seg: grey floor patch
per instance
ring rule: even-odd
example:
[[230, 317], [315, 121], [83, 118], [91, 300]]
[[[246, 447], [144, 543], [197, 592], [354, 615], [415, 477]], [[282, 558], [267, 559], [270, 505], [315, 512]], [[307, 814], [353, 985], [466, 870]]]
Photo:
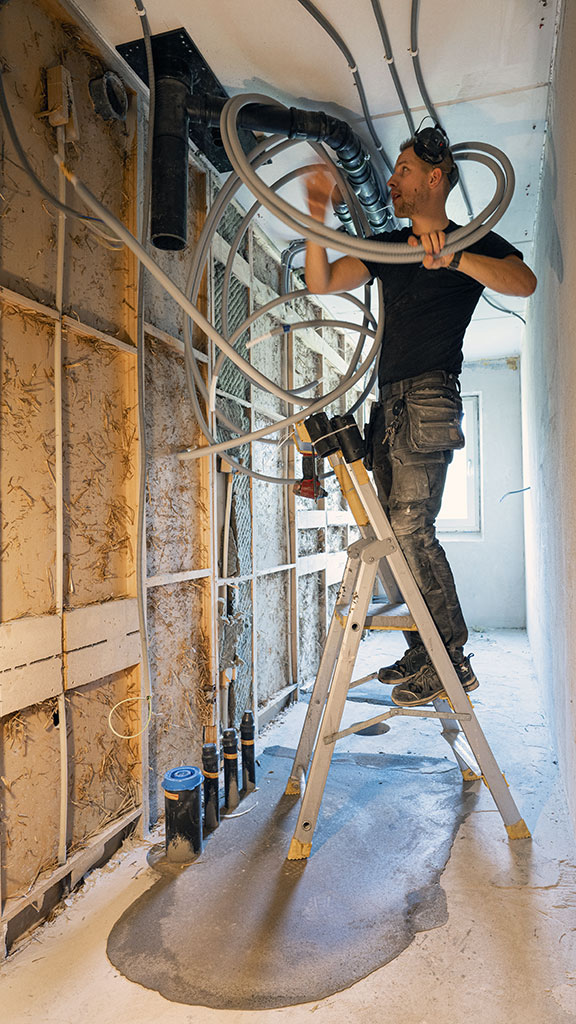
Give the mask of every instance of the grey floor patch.
[[347, 987], [396, 957], [411, 941], [415, 932], [440, 926], [447, 920], [446, 901], [438, 880], [448, 858], [457, 827], [476, 799], [452, 761], [428, 757], [342, 754], [334, 756], [309, 861], [285, 861], [298, 812], [298, 799], [282, 795], [294, 752], [275, 746], [262, 755], [257, 792], [246, 798], [239, 809], [254, 808], [242, 817], [224, 820], [207, 842], [199, 859], [174, 877], [163, 877], [122, 915], [108, 938], [108, 957], [123, 975], [173, 1001], [216, 1008], [259, 1010], [320, 1000]]

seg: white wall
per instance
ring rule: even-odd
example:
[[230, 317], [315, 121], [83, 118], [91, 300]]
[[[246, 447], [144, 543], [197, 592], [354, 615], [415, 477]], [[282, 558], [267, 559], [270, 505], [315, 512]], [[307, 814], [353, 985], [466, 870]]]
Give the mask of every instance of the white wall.
[[573, 124], [573, 105], [576, 92], [576, 63], [573, 56], [576, 39], [576, 4], [567, 2], [560, 29], [558, 56], [553, 86], [539, 217], [536, 226], [534, 268], [540, 283], [531, 304], [523, 368], [526, 480], [532, 485], [526, 504], [528, 627], [537, 672], [550, 709], [555, 730], [561, 771], [566, 787], [572, 819], [576, 827], [576, 447], [574, 440], [576, 432], [576, 255], [574, 240], [576, 228], [576, 137]]
[[458, 592], [468, 626], [474, 628], [523, 628], [526, 623], [525, 602], [523, 500], [520, 494], [503, 495], [523, 487], [522, 476], [520, 373], [517, 359], [503, 359], [465, 364], [461, 378], [462, 394], [480, 393], [482, 484], [482, 533], [462, 539], [448, 540], [449, 534], [440, 535], [455, 577]]

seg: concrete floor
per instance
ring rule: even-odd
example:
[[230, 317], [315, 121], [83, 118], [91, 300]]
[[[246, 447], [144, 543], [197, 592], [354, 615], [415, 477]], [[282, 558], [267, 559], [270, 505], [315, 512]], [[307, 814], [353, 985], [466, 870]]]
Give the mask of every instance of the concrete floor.
[[[3, 966], [0, 984], [2, 1019], [10, 1022], [115, 1024], [119, 1021], [142, 1024], [283, 1024], [354, 1022], [358, 1024], [521, 1024], [573, 1024], [576, 1019], [576, 850], [555, 765], [525, 635], [517, 630], [474, 635], [469, 647], [476, 652], [474, 666], [482, 686], [473, 696], [478, 716], [534, 838], [510, 844], [489, 793], [480, 783], [480, 800], [459, 831], [441, 881], [447, 895], [448, 922], [436, 929], [419, 933], [399, 957], [346, 990], [315, 1003], [264, 1011], [226, 1011], [176, 1004], [127, 980], [106, 960], [106, 938], [121, 913], [157, 879], [145, 860], [151, 842], [130, 841], [105, 868], [91, 873], [82, 890], [69, 897], [60, 914], [21, 945]], [[366, 738], [351, 737], [341, 742], [341, 749], [445, 756], [448, 751], [434, 722], [398, 720], [386, 735]], [[357, 676], [401, 653], [401, 637], [373, 634], [362, 644]], [[299, 703], [261, 736], [261, 746], [294, 746], [306, 709]], [[347, 724], [374, 713], [374, 707], [350, 704], [345, 715]], [[194, 930], [193, 907], [189, 927]]]

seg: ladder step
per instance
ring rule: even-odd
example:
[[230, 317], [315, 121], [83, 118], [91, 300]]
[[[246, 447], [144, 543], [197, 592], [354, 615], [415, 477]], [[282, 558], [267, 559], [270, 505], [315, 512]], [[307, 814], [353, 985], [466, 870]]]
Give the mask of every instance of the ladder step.
[[[385, 721], [391, 718], [401, 716], [419, 718], [431, 718], [458, 722], [470, 720], [472, 716], [468, 713], [458, 713], [446, 711], [435, 711], [424, 709], [412, 709], [397, 707], [370, 719], [355, 723], [346, 729], [326, 735], [323, 740], [326, 745], [330, 745], [347, 736], [361, 731], [366, 728]], [[454, 749], [455, 744], [449, 740]]]
[[[365, 621], [365, 629], [396, 630], [416, 630], [417, 628], [406, 604], [394, 604], [374, 599], [369, 606]], [[350, 606], [339, 606], [337, 610], [340, 618], [345, 622]]]

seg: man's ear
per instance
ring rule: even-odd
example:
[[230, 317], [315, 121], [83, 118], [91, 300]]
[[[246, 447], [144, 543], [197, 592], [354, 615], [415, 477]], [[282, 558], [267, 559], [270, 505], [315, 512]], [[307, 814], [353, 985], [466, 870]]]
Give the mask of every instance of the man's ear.
[[433, 167], [429, 174], [429, 180], [430, 188], [434, 190], [440, 186], [443, 177], [443, 173], [440, 167]]

